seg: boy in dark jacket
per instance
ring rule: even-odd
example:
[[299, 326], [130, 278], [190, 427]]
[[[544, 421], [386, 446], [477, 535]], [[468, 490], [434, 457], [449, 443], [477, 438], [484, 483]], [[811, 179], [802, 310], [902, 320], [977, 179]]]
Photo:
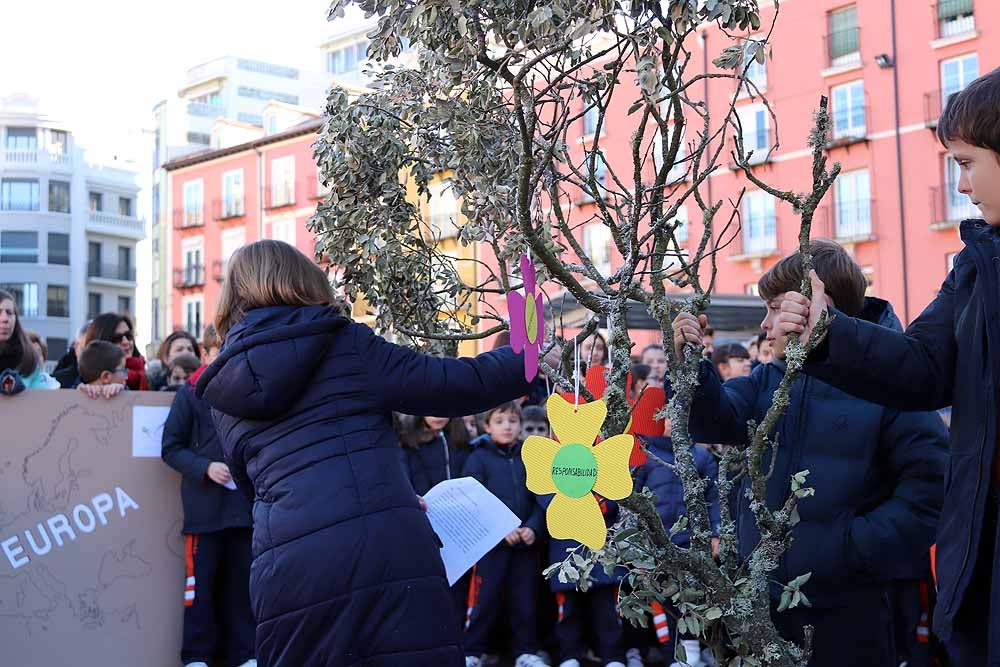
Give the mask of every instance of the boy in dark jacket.
[[805, 372], [854, 395], [898, 409], [932, 410], [954, 405], [954, 418], [951, 425], [951, 461], [937, 545], [938, 595], [933, 628], [950, 648], [955, 665], [1000, 665], [1000, 534], [997, 527], [1000, 482], [998, 386], [1000, 382], [1000, 280], [1000, 107], [1000, 70], [993, 70], [950, 98], [937, 127], [938, 137], [960, 168], [958, 191], [970, 197], [982, 212], [983, 220], [964, 220], [959, 231], [966, 247], [959, 255], [935, 299], [904, 333], [881, 328], [857, 318], [823, 298], [832, 291], [825, 276], [814, 277], [812, 303], [795, 290], [784, 296], [777, 332], [780, 337], [792, 332], [810, 334], [822, 311], [828, 310], [832, 320], [825, 339], [812, 355]]
[[[634, 478], [636, 490], [647, 488], [655, 494], [657, 511], [665, 527], [669, 531], [681, 517], [687, 515], [687, 510], [683, 497], [683, 484], [672, 467], [666, 466], [650, 457], [645, 464], [636, 469]], [[693, 450], [696, 467], [701, 478], [708, 480], [705, 495], [713, 535], [717, 535], [720, 518], [720, 509], [717, 485], [718, 465], [714, 456], [702, 446], [695, 446]], [[662, 618], [654, 619], [658, 642], [667, 657], [674, 656], [677, 635], [675, 614], [662, 613]], [[641, 437], [650, 452], [665, 463], [674, 464], [672, 442], [669, 436], [669, 422], [665, 422], [666, 437]], [[688, 663], [694, 667], [703, 665], [699, 639], [682, 639]], [[673, 536], [672, 541], [680, 547], [690, 548], [690, 530], [686, 528]], [[717, 537], [712, 537], [713, 552], [717, 552], [719, 541]]]
[[[779, 508], [790, 493], [790, 476], [809, 469], [808, 484], [815, 489], [815, 497], [801, 499], [798, 509], [801, 520], [792, 530], [793, 541], [771, 578], [782, 584], [811, 571], [811, 577], [803, 589], [812, 605], [772, 614], [784, 637], [801, 642], [804, 625], [814, 626], [812, 667], [855, 665], [895, 667], [892, 615], [887, 593], [893, 580], [919, 575], [926, 551], [933, 542], [943, 496], [943, 473], [947, 464], [946, 431], [936, 413], [904, 413], [857, 399], [813, 377], [804, 377], [792, 387], [789, 407], [777, 425], [773, 440], [779, 444], [764, 501], [772, 511]], [[796, 254], [780, 260], [757, 284], [768, 309], [762, 328], [774, 342], [775, 361], [757, 367], [749, 378], [735, 378], [724, 384], [704, 361], [691, 414], [690, 430], [695, 439], [745, 446], [748, 420], [761, 421], [784, 374], [784, 337], [776, 337], [775, 330], [782, 296], [802, 283], [801, 258]], [[900, 326], [887, 302], [865, 297], [867, 282], [858, 264], [833, 241], [814, 240], [811, 245], [815, 270], [832, 286], [830, 293], [837, 306], [853, 316], [899, 330]], [[744, 476], [734, 513], [740, 557], [748, 558], [760, 539], [745, 491], [749, 481]], [[675, 321], [675, 349], [682, 350], [685, 340], [697, 343], [704, 323], [682, 314]], [[772, 585], [772, 599], [776, 602], [782, 587]]]
[[[226, 666], [256, 666], [254, 655], [255, 622], [250, 608], [249, 579], [251, 556], [251, 517], [248, 501], [236, 488], [226, 464], [208, 403], [195, 395], [195, 384], [206, 366], [201, 366], [177, 392], [164, 427], [162, 446], [162, 460], [182, 474], [181, 490], [184, 512], [186, 579], [184, 593], [184, 623], [181, 659], [187, 667], [206, 667], [214, 662], [220, 650], [226, 654]], [[213, 326], [205, 329], [203, 348], [205, 365], [211, 363], [218, 354], [220, 345]]]
[[[581, 667], [589, 640], [594, 644], [601, 662], [607, 667], [625, 667], [624, 628], [617, 609], [619, 586], [624, 570], [609, 576], [600, 564], [591, 570], [588, 591], [581, 591], [575, 582], [560, 582], [556, 576], [550, 579], [549, 584], [556, 597], [557, 609], [557, 619], [555, 633], [558, 643], [560, 660], [559, 667]], [[569, 552], [579, 548], [581, 544], [572, 540], [550, 539], [548, 559], [550, 565], [563, 562], [567, 557]], [[618, 503], [598, 497], [601, 510], [609, 527], [617, 520], [619, 512]], [[553, 496], [538, 496], [538, 502], [546, 510]], [[591, 633], [584, 632], [589, 626]]]
[[516, 667], [542, 667], [546, 664], [536, 654], [538, 648], [536, 622], [538, 555], [535, 543], [542, 534], [544, 512], [527, 487], [525, 467], [521, 458], [521, 411], [517, 403], [505, 403], [484, 413], [486, 434], [473, 441], [474, 448], [463, 469], [463, 475], [475, 478], [522, 520], [522, 524], [479, 561], [473, 570], [469, 598], [465, 645], [467, 667], [481, 667], [483, 654], [487, 652], [490, 632], [500, 612], [505, 598], [512, 635], [512, 645], [517, 658]]

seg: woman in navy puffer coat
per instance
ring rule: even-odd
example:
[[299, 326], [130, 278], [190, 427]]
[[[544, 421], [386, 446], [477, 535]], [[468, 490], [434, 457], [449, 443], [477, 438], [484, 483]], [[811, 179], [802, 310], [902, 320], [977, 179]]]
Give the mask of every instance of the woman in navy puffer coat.
[[238, 486], [253, 499], [254, 530], [250, 593], [257, 624], [257, 653], [260, 667], [408, 667], [464, 665], [461, 636], [435, 537], [400, 463], [390, 412], [455, 416], [478, 412], [526, 393], [522, 357], [505, 348], [470, 359], [439, 359], [388, 343], [338, 313], [324, 272], [293, 247], [277, 241], [261, 241], [241, 249], [232, 257], [215, 324], [226, 340], [219, 358], [201, 376], [197, 389], [212, 406], [227, 462]]

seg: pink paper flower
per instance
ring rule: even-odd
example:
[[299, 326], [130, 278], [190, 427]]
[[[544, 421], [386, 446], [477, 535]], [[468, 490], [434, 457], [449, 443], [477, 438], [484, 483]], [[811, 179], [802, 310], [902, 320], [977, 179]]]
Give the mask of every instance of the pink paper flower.
[[537, 291], [535, 269], [527, 255], [522, 255], [520, 261], [525, 295], [515, 291], [508, 292], [508, 306], [510, 321], [510, 343], [515, 353], [524, 351], [525, 367], [525, 378], [530, 382], [537, 376], [539, 350], [544, 336], [542, 302], [541, 292]]

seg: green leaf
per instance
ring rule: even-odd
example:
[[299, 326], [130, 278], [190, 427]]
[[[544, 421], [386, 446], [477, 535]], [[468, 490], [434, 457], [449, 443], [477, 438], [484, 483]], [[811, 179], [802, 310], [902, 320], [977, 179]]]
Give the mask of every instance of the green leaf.
[[722, 617], [723, 613], [721, 608], [717, 607], [711, 607], [705, 614], [705, 618], [709, 620], [716, 620]]
[[628, 108], [627, 115], [631, 115], [637, 111], [645, 105], [645, 100], [639, 100], [634, 103]]

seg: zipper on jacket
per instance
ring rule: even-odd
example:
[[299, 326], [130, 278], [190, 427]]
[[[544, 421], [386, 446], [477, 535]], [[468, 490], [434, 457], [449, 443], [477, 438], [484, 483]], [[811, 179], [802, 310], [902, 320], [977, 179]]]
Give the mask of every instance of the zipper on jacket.
[[440, 436], [444, 447], [446, 480], [452, 479], [450, 463], [450, 459], [449, 444], [446, 437], [442, 431]]

